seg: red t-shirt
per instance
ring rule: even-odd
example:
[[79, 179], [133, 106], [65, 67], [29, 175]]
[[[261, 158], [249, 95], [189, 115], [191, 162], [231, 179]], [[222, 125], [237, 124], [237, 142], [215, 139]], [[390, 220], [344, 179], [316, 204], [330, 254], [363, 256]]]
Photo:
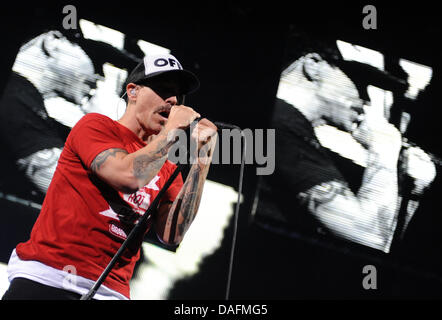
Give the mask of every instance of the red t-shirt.
[[[68, 265], [73, 265], [78, 275], [96, 281], [121, 245], [133, 226], [133, 222], [128, 222], [121, 216], [134, 211], [142, 215], [177, 166], [167, 160], [157, 176], [147, 185], [133, 194], [123, 194], [116, 191], [97, 178], [90, 170], [91, 163], [100, 152], [112, 148], [120, 148], [132, 153], [146, 145], [132, 131], [109, 118], [103, 115], [91, 113], [83, 117], [73, 128], [67, 139], [39, 216], [32, 230], [30, 240], [17, 246], [16, 251], [21, 260], [35, 260], [57, 269], [61, 270]], [[126, 250], [106, 279], [104, 285], [130, 298], [129, 280], [132, 276], [134, 266], [139, 257], [139, 251], [137, 246], [136, 249]], [[180, 174], [169, 188], [162, 201], [166, 200], [173, 201], [184, 183]]]

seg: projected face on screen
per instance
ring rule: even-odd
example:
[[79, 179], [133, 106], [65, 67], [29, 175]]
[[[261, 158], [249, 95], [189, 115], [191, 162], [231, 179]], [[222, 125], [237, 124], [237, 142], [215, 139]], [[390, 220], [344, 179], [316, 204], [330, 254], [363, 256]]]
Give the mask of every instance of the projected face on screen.
[[292, 63], [282, 74], [279, 87], [278, 98], [285, 100], [292, 101], [292, 104], [297, 104], [314, 101], [315, 103], [309, 105], [307, 112], [313, 116], [313, 112], [317, 114], [317, 119], [322, 118], [332, 125], [345, 131], [351, 131], [363, 112], [363, 105], [364, 101], [360, 98], [358, 91], [353, 81], [338, 67], [334, 66], [325, 60], [318, 53], [309, 53]]
[[10, 158], [2, 160], [5, 171], [0, 182], [0, 188], [4, 194], [13, 194], [25, 199], [41, 202], [48, 188], [66, 138], [70, 130], [85, 113], [95, 112], [103, 114], [115, 120], [123, 114], [125, 103], [121, 98], [123, 85], [128, 73], [146, 53], [169, 52], [169, 50], [138, 39], [138, 52], [129, 52], [123, 48], [125, 35], [118, 31], [101, 26], [85, 20], [80, 20], [81, 32], [75, 36], [55, 30], [45, 32], [25, 42], [18, 51], [7, 86], [1, 99], [0, 106], [1, 117], [0, 129], [1, 143]]
[[[436, 175], [436, 169], [431, 157], [417, 146], [403, 148], [403, 138], [411, 116], [401, 108], [401, 101], [416, 99], [418, 92], [424, 89], [431, 79], [431, 68], [402, 60], [401, 65], [415, 65], [414, 72], [409, 68], [399, 76], [384, 71], [382, 54], [338, 40], [335, 46], [307, 51], [302, 47], [281, 74], [272, 124], [276, 129], [276, 168], [274, 176], [263, 177], [258, 188], [255, 220], [264, 227], [292, 236], [321, 234], [371, 247], [389, 253], [393, 241], [403, 234], [418, 205], [418, 197], [430, 186]], [[416, 154], [421, 155], [416, 163]], [[412, 82], [417, 76], [419, 81]], [[416, 165], [402, 165], [412, 163]]]
[[[25, 64], [30, 62], [32, 58], [35, 62], [38, 53], [34, 50], [40, 46], [44, 56], [41, 58], [40, 71], [40, 78], [35, 82], [43, 93], [54, 91], [60, 96], [77, 105], [81, 105], [84, 98], [89, 97], [92, 89], [96, 88], [98, 78], [95, 72], [91, 58], [89, 57], [79, 45], [70, 41], [58, 32], [49, 32], [34, 39], [34, 43], [29, 43], [27, 48], [22, 48], [16, 60], [14, 71], [28, 73], [28, 78], [32, 75], [24, 69], [30, 66]], [[46, 72], [42, 71], [46, 69]]]

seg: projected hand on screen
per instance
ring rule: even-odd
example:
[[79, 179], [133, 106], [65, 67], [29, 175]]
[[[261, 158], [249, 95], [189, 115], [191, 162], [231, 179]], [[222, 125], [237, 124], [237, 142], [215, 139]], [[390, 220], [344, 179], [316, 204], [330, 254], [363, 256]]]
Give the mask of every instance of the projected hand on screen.
[[390, 154], [394, 154], [398, 153], [401, 147], [401, 135], [398, 129], [383, 117], [378, 115], [368, 107], [366, 110], [364, 119], [360, 124], [356, 130], [351, 133], [355, 140], [368, 149], [374, 152], [379, 153], [386, 152]]
[[377, 98], [383, 95], [383, 91], [372, 86], [368, 86], [367, 90], [371, 104], [364, 107], [364, 114], [363, 119], [359, 125], [351, 134], [354, 139], [367, 149], [370, 157], [376, 156], [379, 164], [396, 169], [398, 157], [402, 144], [401, 134], [397, 128], [392, 124], [388, 122], [383, 113], [384, 107], [384, 103]]

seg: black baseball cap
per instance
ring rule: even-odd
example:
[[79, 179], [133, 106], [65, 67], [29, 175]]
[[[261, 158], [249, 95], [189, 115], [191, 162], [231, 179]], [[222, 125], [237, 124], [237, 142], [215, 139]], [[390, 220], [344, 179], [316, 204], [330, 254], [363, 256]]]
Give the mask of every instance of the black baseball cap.
[[175, 82], [178, 86], [181, 95], [185, 95], [196, 91], [199, 87], [199, 79], [191, 72], [183, 69], [183, 68], [179, 61], [171, 54], [159, 54], [153, 55], [145, 56], [141, 62], [137, 65], [127, 78], [126, 83], [144, 84], [148, 85], [150, 82], [154, 82], [156, 80], [167, 80]]

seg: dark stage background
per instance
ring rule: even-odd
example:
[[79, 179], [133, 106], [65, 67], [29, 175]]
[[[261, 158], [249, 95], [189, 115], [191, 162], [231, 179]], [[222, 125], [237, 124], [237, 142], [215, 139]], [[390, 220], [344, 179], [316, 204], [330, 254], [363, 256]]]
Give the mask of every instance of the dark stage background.
[[[439, 95], [442, 71], [440, 46], [441, 32], [437, 10], [421, 3], [412, 6], [376, 4], [378, 21], [377, 30], [364, 30], [362, 26], [362, 9], [365, 4], [329, 4], [324, 6], [275, 4], [258, 5], [238, 4], [232, 1], [215, 4], [179, 4], [165, 3], [154, 6], [141, 3], [132, 4], [122, 3], [117, 4], [70, 2], [78, 9], [78, 17], [115, 29], [134, 39], [142, 39], [167, 48], [190, 70], [197, 74], [201, 83], [200, 90], [187, 98], [186, 104], [193, 106], [207, 118], [236, 124], [242, 128], [269, 128], [281, 73], [284, 67], [289, 34], [299, 32], [321, 39], [338, 39], [431, 67], [433, 71], [431, 82], [420, 98], [420, 107], [412, 111], [413, 121], [408, 129], [408, 135], [424, 150], [441, 158]], [[395, 250], [387, 254], [367, 247], [300, 235], [296, 238], [289, 238], [256, 226], [251, 216], [258, 180], [254, 165], [246, 165], [244, 181], [244, 198], [239, 215], [237, 243], [233, 268], [230, 299], [363, 298], [442, 298], [442, 257], [442, 226], [440, 192], [440, 174], [437, 175], [409, 226], [405, 237]], [[63, 4], [36, 4], [24, 8], [17, 4], [2, 9], [1, 28], [2, 43], [0, 89], [1, 94], [6, 84], [18, 50], [24, 42], [52, 28], [61, 28]], [[222, 242], [216, 251], [203, 259], [196, 274], [175, 282], [168, 295], [168, 299], [224, 299], [233, 231], [233, 219], [225, 230]], [[18, 242], [26, 240], [39, 210], [1, 197], [0, 202], [0, 261], [6, 263], [12, 250]], [[217, 165], [212, 167], [208, 179], [237, 188], [239, 165]], [[365, 275], [361, 272], [366, 265], [374, 265], [377, 269], [377, 290], [365, 290], [361, 284]], [[2, 181], [14, 181], [13, 170], [4, 166]], [[2, 189], [10, 187], [3, 182]], [[38, 203], [39, 198], [30, 199]], [[291, 207], [289, 199], [285, 205]]]

